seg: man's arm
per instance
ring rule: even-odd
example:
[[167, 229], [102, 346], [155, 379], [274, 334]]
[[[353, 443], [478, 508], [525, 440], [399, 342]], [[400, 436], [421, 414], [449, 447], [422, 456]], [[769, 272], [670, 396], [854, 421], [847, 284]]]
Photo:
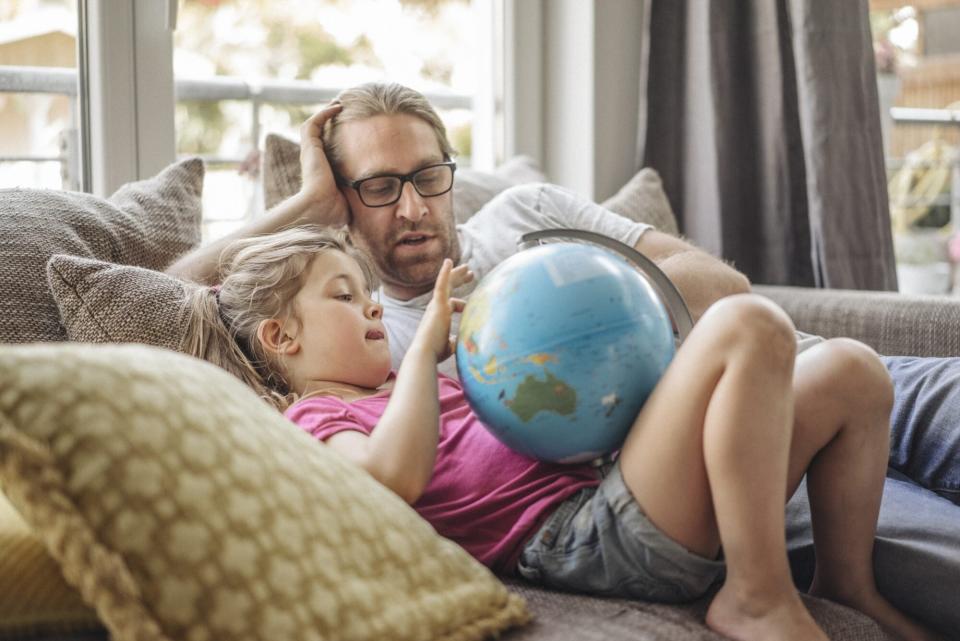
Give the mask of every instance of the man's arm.
[[654, 230], [649, 230], [642, 234], [635, 248], [656, 263], [677, 287], [684, 299], [695, 323], [711, 304], [726, 296], [750, 291], [750, 282], [744, 275], [722, 261], [684, 241], [671, 235]]
[[[510, 215], [518, 222], [517, 227], [547, 228], [552, 227], [580, 229], [597, 232], [622, 241], [628, 239], [634, 242], [634, 248], [655, 262], [678, 288], [696, 322], [710, 305], [721, 298], [738, 293], [750, 292], [750, 283], [746, 277], [710, 254], [674, 236], [650, 228], [636, 237], [636, 222], [605, 208], [561, 187], [539, 185], [530, 187], [517, 186], [510, 190], [514, 197], [508, 201], [499, 200], [498, 207], [510, 206]], [[502, 227], [504, 215], [491, 218], [488, 214], [482, 219], [496, 228]], [[485, 214], [482, 209], [478, 216]]]
[[346, 224], [348, 217], [347, 202], [337, 187], [333, 172], [326, 157], [321, 137], [323, 127], [326, 121], [340, 111], [341, 107], [338, 103], [324, 108], [305, 121], [300, 130], [301, 139], [300, 156], [302, 175], [302, 186], [298, 193], [275, 207], [265, 215], [226, 237], [199, 248], [181, 257], [165, 270], [168, 274], [182, 279], [208, 284], [213, 284], [220, 281], [219, 260], [223, 250], [231, 241], [274, 232], [297, 224], [338, 225]]
[[262, 217], [246, 225], [240, 229], [218, 240], [202, 246], [182, 256], [166, 269], [166, 273], [181, 279], [210, 285], [222, 281], [222, 275], [219, 271], [219, 261], [221, 253], [232, 241], [270, 233], [298, 224], [313, 223], [322, 224], [322, 216], [311, 215], [312, 203], [302, 191], [279, 204]]

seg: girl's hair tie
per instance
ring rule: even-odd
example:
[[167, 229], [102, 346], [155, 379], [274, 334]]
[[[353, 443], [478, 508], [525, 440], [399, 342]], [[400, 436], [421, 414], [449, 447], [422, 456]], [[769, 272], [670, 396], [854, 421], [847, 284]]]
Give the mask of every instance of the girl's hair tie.
[[222, 284], [216, 284], [210, 287], [210, 291], [214, 293], [217, 309], [217, 313], [221, 321], [225, 327], [229, 328], [230, 324], [229, 320], [224, 314], [223, 306], [221, 305], [220, 294], [222, 288]]

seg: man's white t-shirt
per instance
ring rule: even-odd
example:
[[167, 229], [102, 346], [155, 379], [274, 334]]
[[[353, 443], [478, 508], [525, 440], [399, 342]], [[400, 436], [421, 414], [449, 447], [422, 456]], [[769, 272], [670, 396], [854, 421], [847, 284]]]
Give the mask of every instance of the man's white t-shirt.
[[[461, 264], [468, 264], [475, 277], [473, 281], [455, 290], [454, 295], [466, 299], [479, 281], [497, 265], [517, 252], [519, 239], [525, 233], [551, 228], [566, 228], [597, 232], [634, 247], [650, 226], [630, 220], [558, 186], [549, 184], [533, 184], [514, 187], [502, 192], [465, 223], [456, 226], [461, 250]], [[406, 301], [391, 298], [380, 290], [379, 299], [384, 309], [383, 319], [386, 327], [393, 368], [398, 369], [433, 293], [428, 293]], [[455, 358], [450, 358], [438, 367], [440, 372], [449, 376], [457, 377]], [[455, 337], [459, 324], [459, 314], [455, 314], [450, 331]]]

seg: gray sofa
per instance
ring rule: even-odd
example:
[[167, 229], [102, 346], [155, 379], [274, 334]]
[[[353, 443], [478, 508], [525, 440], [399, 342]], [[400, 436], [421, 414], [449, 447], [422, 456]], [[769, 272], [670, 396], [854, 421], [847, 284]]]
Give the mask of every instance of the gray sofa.
[[[886, 355], [960, 356], [960, 298], [907, 296], [890, 293], [765, 286], [755, 286], [754, 291], [772, 299], [788, 312], [799, 330], [827, 337], [847, 336], [861, 340]], [[554, 640], [559, 641], [627, 641], [718, 641], [724, 638], [703, 626], [709, 596], [682, 608], [553, 592], [530, 586], [518, 580], [507, 580], [511, 588], [526, 597], [536, 618], [532, 624], [503, 636], [504, 641]], [[804, 597], [814, 616], [832, 639], [846, 641], [877, 641], [888, 638], [872, 620], [850, 609], [818, 599]]]
[[[111, 201], [132, 215], [126, 216], [91, 197], [60, 195], [57, 207], [45, 201], [41, 220], [20, 219], [34, 195], [17, 189], [0, 196], [0, 232], [0, 250], [8, 247], [0, 277], [8, 276], [4, 312], [0, 317], [0, 343], [71, 339], [99, 342], [122, 342], [144, 339], [146, 328], [169, 330], [175, 323], [144, 308], [141, 314], [130, 315], [135, 303], [160, 300], [155, 273], [137, 270], [133, 297], [114, 296], [107, 299], [96, 320], [103, 321], [108, 311], [133, 320], [134, 335], [126, 327], [112, 327], [112, 335], [76, 335], [82, 321], [69, 325], [72, 336], [58, 322], [59, 309], [48, 291], [45, 266], [50, 253], [64, 253], [159, 270], [198, 241], [202, 164], [188, 161], [152, 181], [116, 192]], [[850, 336], [864, 341], [885, 354], [960, 356], [960, 299], [907, 297], [886, 293], [848, 292], [760, 286], [755, 290], [779, 303], [791, 316], [800, 330], [825, 336]], [[708, 597], [681, 608], [561, 593], [532, 587], [516, 579], [505, 579], [510, 589], [526, 597], [535, 619], [530, 625], [503, 634], [505, 641], [549, 640], [713, 640], [721, 638], [702, 625]], [[848, 641], [877, 640], [886, 638], [871, 620], [844, 607], [809, 598], [810, 609], [832, 639]], [[650, 220], [662, 228], [676, 228], [657, 179], [644, 169], [623, 191], [606, 204], [625, 215], [641, 210], [649, 215], [651, 199], [661, 201], [662, 218]], [[93, 623], [91, 631], [67, 633], [29, 636], [36, 641], [107, 639], [108, 634]], [[36, 236], [51, 246], [30, 252], [19, 248]], [[67, 222], [67, 240], [55, 241], [53, 231]], [[41, 334], [36, 318], [47, 319], [50, 330]], [[34, 299], [25, 298], [21, 291], [32, 281]], [[11, 255], [22, 259], [22, 268], [10, 268]], [[173, 347], [154, 337], [151, 344]], [[138, 239], [151, 239], [146, 249]], [[182, 290], [172, 288], [171, 297]]]
[[890, 292], [875, 292], [844, 290], [829, 290], [775, 286], [754, 286], [754, 291], [771, 299], [786, 310], [799, 330], [826, 337], [851, 337], [862, 341], [884, 355], [909, 355], [934, 357], [960, 356], [960, 299], [946, 296], [926, 296], [906, 295]]
[[[775, 301], [789, 313], [800, 330], [825, 336], [849, 336], [865, 341], [882, 353], [934, 356], [960, 356], [960, 298], [903, 296], [896, 294], [781, 287], [756, 286], [755, 291]], [[721, 641], [722, 637], [710, 631], [703, 622], [710, 595], [686, 606], [667, 606], [620, 599], [609, 599], [557, 592], [531, 586], [518, 579], [506, 578], [507, 587], [526, 598], [535, 620], [527, 626], [509, 631], [502, 635], [503, 641], [626, 641]], [[848, 608], [818, 599], [804, 597], [813, 615], [832, 639], [839, 641], [880, 641], [888, 638], [872, 620]], [[36, 641], [107, 640], [109, 636], [104, 632], [57, 636], [31, 636]]]

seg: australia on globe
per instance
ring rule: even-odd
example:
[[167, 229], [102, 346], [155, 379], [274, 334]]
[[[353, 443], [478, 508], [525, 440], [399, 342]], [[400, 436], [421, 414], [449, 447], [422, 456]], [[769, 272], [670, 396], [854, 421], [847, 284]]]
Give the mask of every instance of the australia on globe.
[[460, 322], [456, 353], [459, 377], [471, 407], [492, 433], [508, 446], [524, 454], [547, 461], [566, 463], [594, 460], [619, 448], [642, 406], [674, 355], [674, 337], [669, 315], [651, 286], [631, 263], [614, 252], [586, 243], [564, 242], [541, 245], [519, 252], [499, 265], [482, 280], [471, 295]]

